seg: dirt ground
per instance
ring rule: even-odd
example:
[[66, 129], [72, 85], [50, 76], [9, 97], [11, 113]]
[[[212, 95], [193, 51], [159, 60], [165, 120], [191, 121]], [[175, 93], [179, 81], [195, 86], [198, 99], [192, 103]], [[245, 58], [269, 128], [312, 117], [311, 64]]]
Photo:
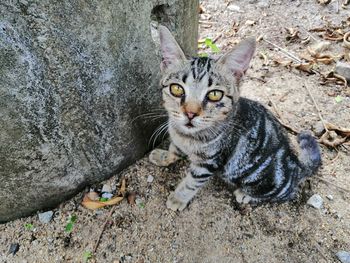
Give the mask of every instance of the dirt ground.
[[[84, 192], [53, 210], [54, 214], [50, 223], [46, 224], [40, 222], [37, 215], [0, 225], [0, 262], [156, 262], [271, 262], [339, 262], [335, 254], [340, 250], [350, 251], [350, 157], [350, 145], [343, 144], [335, 149], [322, 145], [323, 167], [314, 177], [307, 181], [298, 199], [293, 202], [277, 205], [266, 204], [258, 207], [238, 206], [229, 188], [217, 179], [212, 181], [196, 196], [187, 209], [181, 212], [169, 211], [165, 206], [166, 198], [184, 175], [188, 163], [184, 161], [167, 168], [154, 167], [148, 160], [147, 156], [121, 173], [127, 180], [127, 191], [136, 193], [136, 204], [132, 206], [125, 199], [118, 205], [107, 224], [95, 253], [91, 253], [104, 223], [110, 212], [110, 207], [94, 211], [88, 210], [80, 205]], [[250, 35], [261, 36], [299, 58], [309, 45], [322, 40], [322, 32], [309, 32], [308, 30], [332, 25], [342, 25], [345, 32], [350, 30], [350, 26], [346, 22], [350, 12], [340, 7], [342, 1], [334, 1], [325, 6], [318, 4], [316, 0], [251, 1], [215, 1], [203, 0], [200, 18], [200, 38], [209, 37], [216, 40], [216, 45], [222, 50], [227, 50], [239, 40]], [[350, 89], [333, 83], [321, 86], [322, 78], [319, 73], [309, 74], [291, 67], [276, 66], [274, 61], [285, 61], [289, 57], [262, 39], [258, 45], [257, 52], [242, 88], [244, 96], [260, 101], [281, 118], [285, 123], [298, 130], [317, 130], [320, 119], [309, 91], [317, 104], [325, 121], [350, 129]], [[349, 51], [343, 48], [341, 41], [330, 41], [331, 45], [326, 53], [334, 56]], [[320, 210], [305, 204], [312, 194], [319, 194], [325, 202]], [[324, 65], [319, 63], [313, 68], [319, 72], [330, 72], [335, 64]], [[71, 232], [64, 231], [71, 215], [78, 217]], [[19, 243], [19, 251], [14, 255], [8, 253], [11, 243]], [[299, 38], [289, 34], [285, 28], [297, 29]], [[115, 177], [108, 181], [113, 187], [120, 183]], [[302, 42], [308, 37], [312, 38], [308, 44]], [[290, 133], [290, 137], [294, 143], [296, 137]], [[209, 52], [205, 49], [199, 52]]]

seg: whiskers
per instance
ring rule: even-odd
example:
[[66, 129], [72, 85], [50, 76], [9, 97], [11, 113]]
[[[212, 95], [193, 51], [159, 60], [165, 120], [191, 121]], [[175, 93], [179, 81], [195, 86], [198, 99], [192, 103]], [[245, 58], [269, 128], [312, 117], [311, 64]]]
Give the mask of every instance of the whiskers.
[[[167, 121], [162, 124], [155, 130], [150, 138], [148, 143], [148, 147], [150, 147], [151, 143], [152, 143], [152, 150], [155, 146], [155, 142], [156, 143], [158, 137], [163, 133], [162, 141], [164, 140], [164, 136], [165, 136], [168, 130], [169, 125], [169, 121]], [[153, 144], [152, 142], [153, 141]]]
[[156, 109], [150, 112], [144, 113], [139, 115], [133, 119], [131, 121], [132, 125], [135, 121], [142, 119], [140, 120], [145, 120], [150, 121], [148, 120], [154, 121], [162, 118], [166, 118], [168, 116], [165, 110], [163, 109]]

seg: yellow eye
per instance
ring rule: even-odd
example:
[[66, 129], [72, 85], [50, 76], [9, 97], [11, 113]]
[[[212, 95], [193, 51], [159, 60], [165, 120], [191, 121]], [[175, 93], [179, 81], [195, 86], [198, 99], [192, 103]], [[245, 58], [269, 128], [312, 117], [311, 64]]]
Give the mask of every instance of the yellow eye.
[[207, 95], [208, 100], [214, 102], [220, 101], [221, 100], [223, 96], [223, 92], [218, 90], [212, 90], [214, 91], [210, 91]]
[[184, 88], [177, 84], [171, 84], [170, 87], [170, 92], [173, 96], [178, 97], [180, 97], [184, 95], [185, 93]]

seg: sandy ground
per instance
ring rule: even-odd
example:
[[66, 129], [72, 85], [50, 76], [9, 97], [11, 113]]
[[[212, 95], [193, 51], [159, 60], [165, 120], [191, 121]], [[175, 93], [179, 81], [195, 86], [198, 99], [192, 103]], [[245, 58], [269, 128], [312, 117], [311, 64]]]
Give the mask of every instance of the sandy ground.
[[[37, 215], [0, 225], [0, 262], [163, 262], [315, 262], [339, 262], [335, 255], [340, 250], [350, 251], [350, 178], [350, 147], [343, 145], [334, 150], [321, 145], [324, 165], [317, 175], [307, 181], [298, 199], [293, 202], [280, 205], [267, 204], [258, 207], [240, 206], [236, 203], [230, 189], [217, 179], [213, 180], [196, 196], [187, 209], [182, 212], [174, 212], [166, 209], [165, 204], [167, 196], [176, 186], [185, 173], [187, 162], [183, 161], [167, 168], [156, 167], [149, 163], [147, 156], [118, 175], [126, 178], [128, 193], [136, 193], [136, 205], [131, 205], [125, 200], [118, 205], [107, 224], [97, 249], [87, 261], [111, 208], [104, 208], [97, 211], [90, 211], [80, 205], [84, 192], [53, 210], [54, 214], [50, 223], [46, 224], [40, 222]], [[236, 41], [249, 35], [263, 35], [266, 39], [298, 56], [312, 43], [304, 44], [298, 39], [287, 41], [288, 32], [284, 28], [297, 28], [302, 39], [310, 35], [320, 42], [320, 33], [307, 33], [308, 29], [326, 26], [325, 18], [337, 25], [346, 20], [349, 10], [338, 9], [336, 0], [325, 7], [313, 1], [294, 1], [290, 0], [276, 1], [216, 1], [202, 0], [204, 12], [200, 17], [200, 38], [211, 37], [222, 50], [228, 50]], [[305, 87], [309, 89], [320, 109], [324, 120], [342, 126], [350, 126], [350, 103], [349, 90], [338, 84], [320, 85], [321, 79], [319, 74], [312, 75], [282, 66], [274, 67], [272, 61], [278, 57], [282, 60], [286, 57], [262, 40], [258, 46], [257, 53], [242, 89], [243, 95], [261, 102], [277, 114], [270, 101], [276, 106], [277, 110], [286, 123], [298, 130], [307, 129], [314, 130], [320, 120], [312, 100]], [[312, 194], [319, 194], [325, 202], [320, 210], [305, 204]], [[340, 43], [333, 41], [328, 53], [343, 54], [345, 50]], [[78, 217], [71, 232], [64, 231], [71, 215]], [[19, 243], [19, 249], [15, 255], [9, 253], [10, 244]], [[334, 64], [326, 66], [317, 66], [318, 71], [326, 72], [332, 70]], [[264, 65], [259, 53], [265, 54], [271, 62]], [[114, 177], [107, 182], [118, 188], [119, 181]], [[101, 188], [102, 183], [91, 187]], [[291, 139], [295, 143], [295, 136], [291, 134]], [[344, 30], [350, 31], [349, 23]], [[336, 102], [337, 95], [341, 101]]]

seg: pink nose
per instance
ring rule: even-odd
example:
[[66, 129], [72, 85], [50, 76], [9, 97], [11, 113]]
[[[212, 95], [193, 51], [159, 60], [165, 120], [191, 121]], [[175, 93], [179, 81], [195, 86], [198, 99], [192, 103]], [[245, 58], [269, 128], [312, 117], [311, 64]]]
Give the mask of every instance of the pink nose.
[[190, 112], [186, 112], [186, 114], [189, 120], [191, 120], [198, 115], [197, 114], [197, 113]]

